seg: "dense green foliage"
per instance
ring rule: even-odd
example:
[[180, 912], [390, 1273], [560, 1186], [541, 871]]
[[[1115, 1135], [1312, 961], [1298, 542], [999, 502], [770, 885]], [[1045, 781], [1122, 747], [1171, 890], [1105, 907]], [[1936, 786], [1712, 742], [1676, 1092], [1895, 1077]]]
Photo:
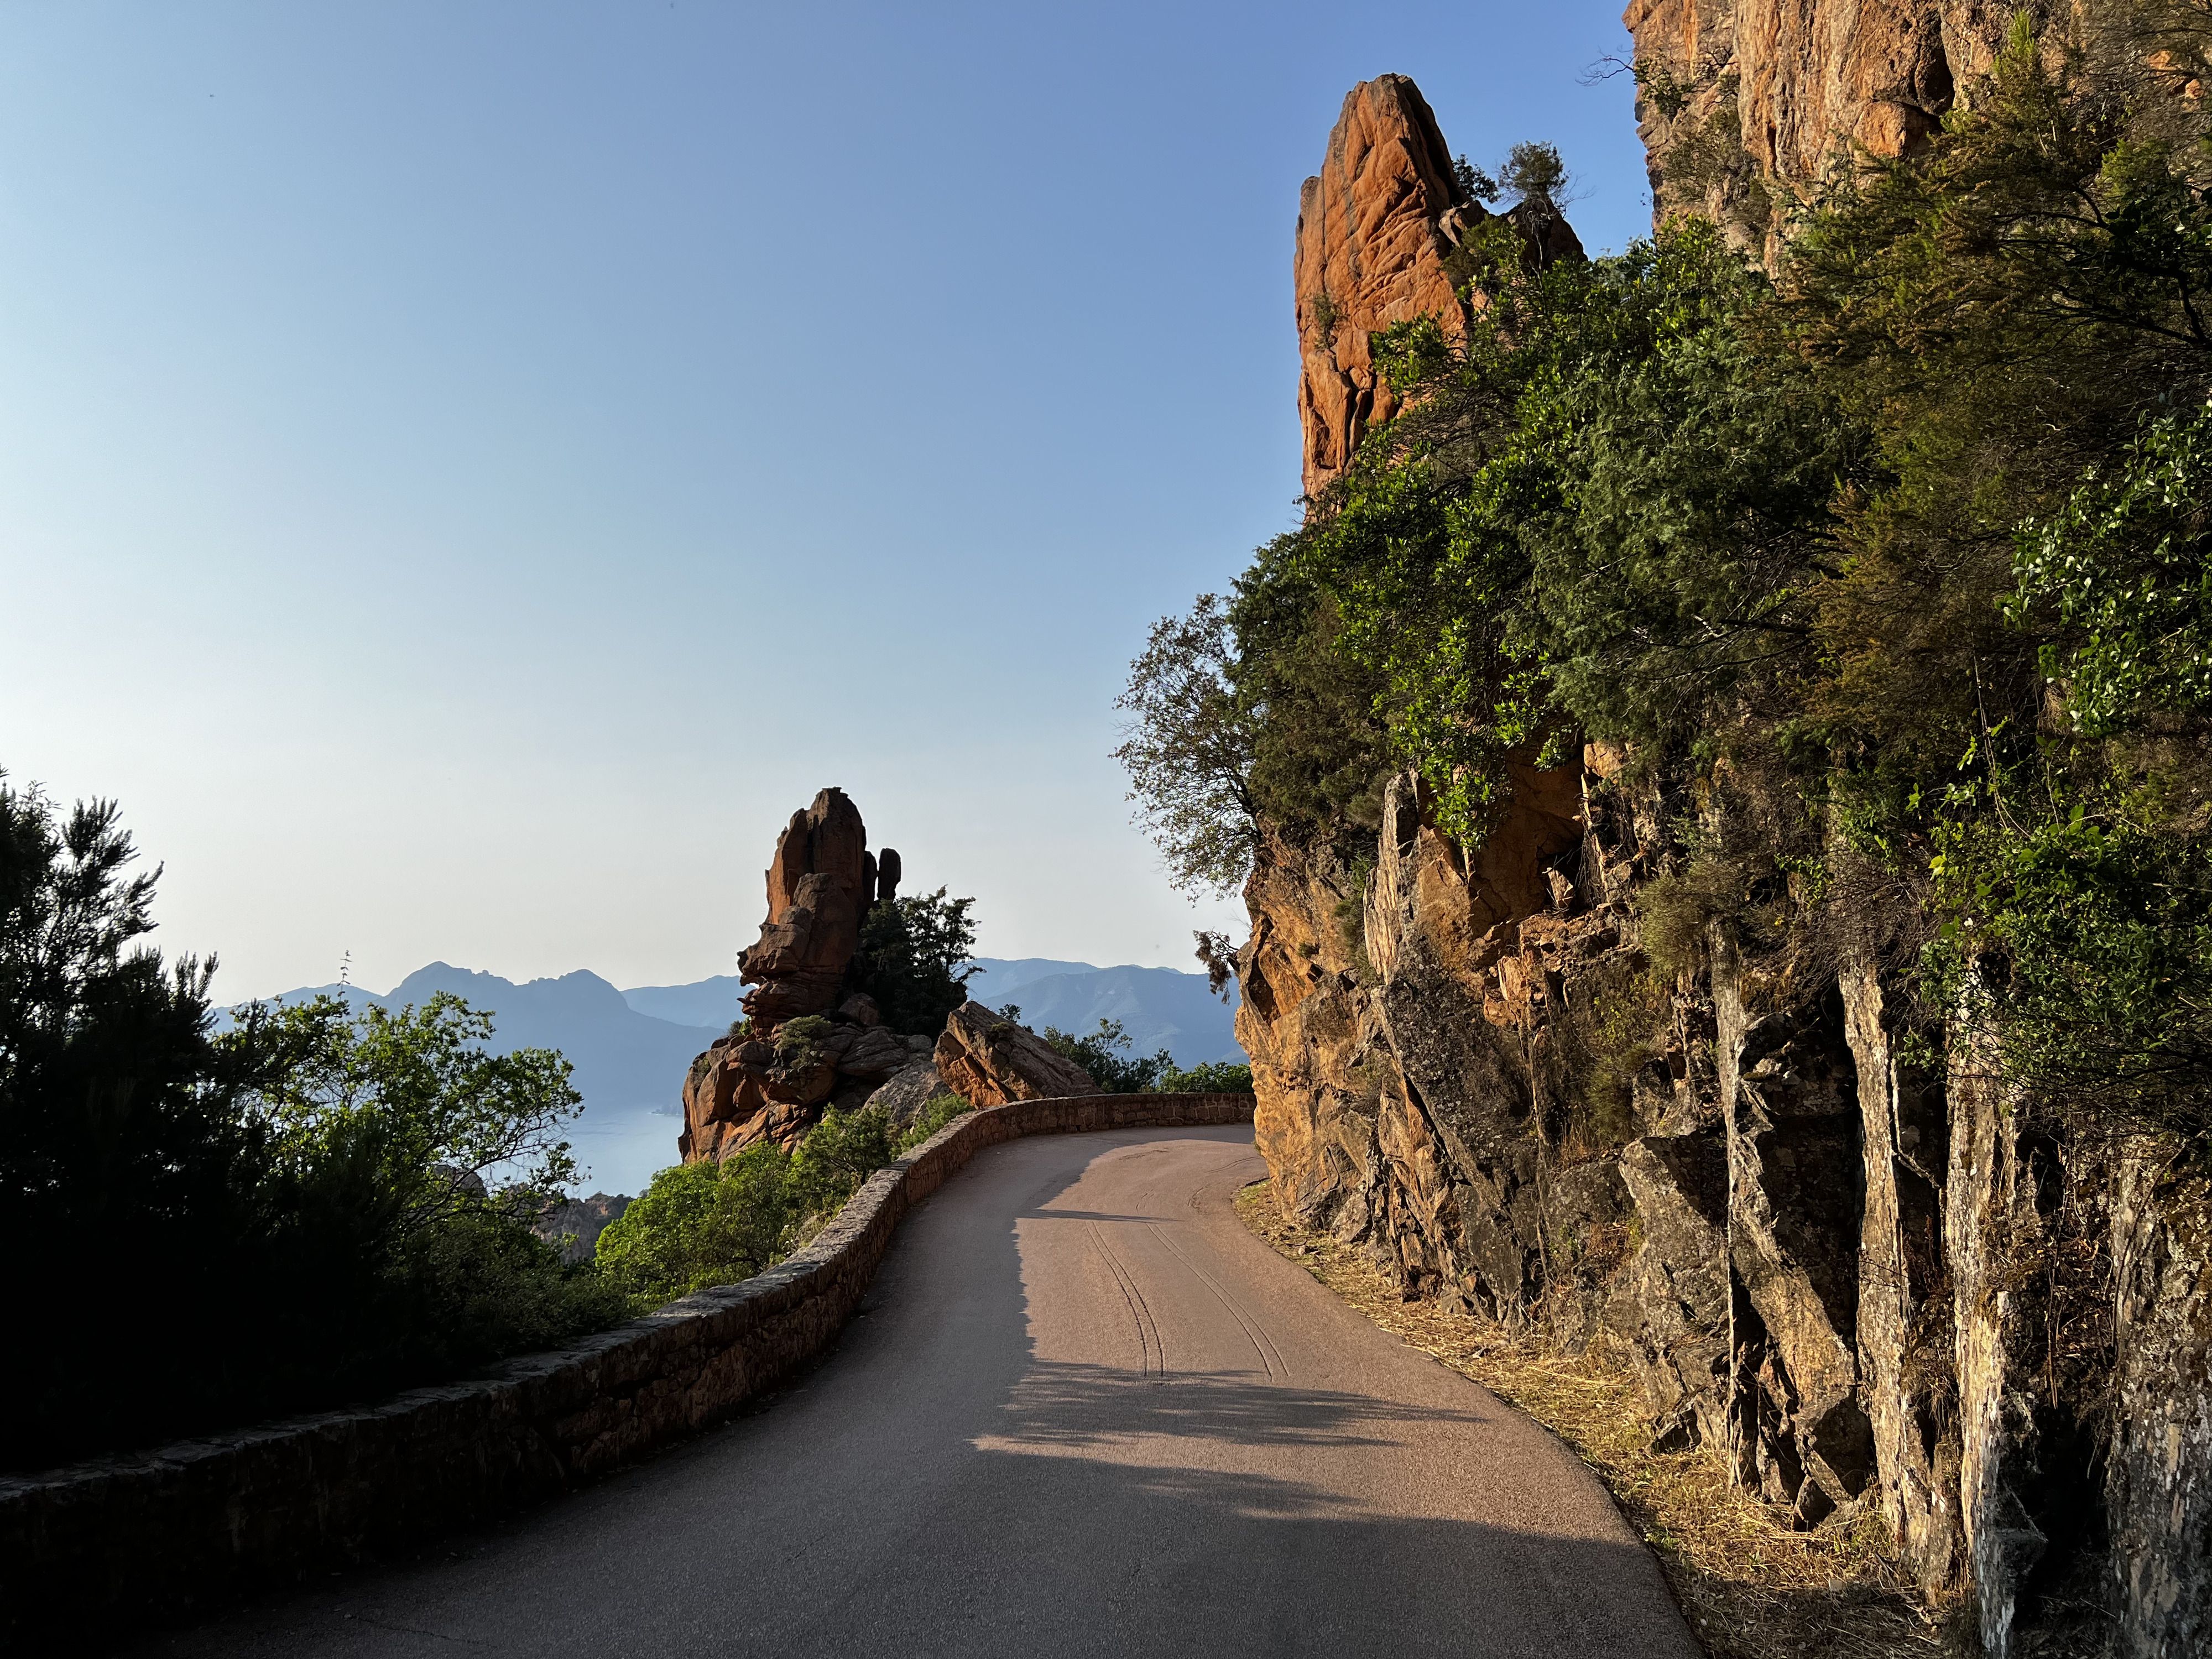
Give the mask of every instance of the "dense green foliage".
[[558, 1055], [528, 1051], [494, 1059], [476, 1050], [488, 1022], [449, 997], [420, 1009], [350, 1018], [337, 1003], [243, 1011], [234, 1030], [214, 1036], [207, 994], [214, 963], [167, 966], [148, 945], [154, 877], [130, 872], [134, 854], [112, 803], [82, 805], [64, 817], [40, 796], [0, 786], [0, 1220], [11, 1245], [18, 1319], [39, 1338], [18, 1345], [0, 1381], [0, 1465], [19, 1468], [386, 1390], [609, 1322], [622, 1305], [590, 1268], [568, 1269], [530, 1228], [550, 1183], [571, 1171], [556, 1130], [577, 1101]]
[[2212, 757], [2212, 576], [2205, 562], [2212, 373], [2212, 130], [2173, 86], [2212, 65], [2197, 10], [2150, 3], [2080, 44], [2037, 40], [2025, 23], [1923, 150], [1896, 162], [1863, 158], [1789, 209], [1771, 275], [1711, 226], [1679, 221], [1617, 258], [1537, 264], [1498, 222], [1467, 266], [1462, 317], [1403, 323], [1371, 341], [1407, 410], [1368, 439], [1297, 531], [1263, 547], [1234, 594], [1160, 627], [1122, 699], [1133, 799], [1187, 884], [1232, 888], [1265, 835], [1333, 842], [1355, 879], [1376, 780], [1401, 767], [1423, 775], [1441, 827], [1478, 843], [1528, 777], [1592, 738], [1620, 742], [1681, 808], [1643, 908], [1647, 944], [1670, 970], [1693, 969], [1709, 921], [1728, 919], [1750, 946], [1914, 951], [1930, 1008], [1984, 1007], [2010, 1074], [2081, 1119], [2202, 1133], [2212, 1126], [2212, 890], [2204, 844]]
[[831, 1109], [789, 1153], [772, 1141], [756, 1144], [723, 1161], [681, 1164], [657, 1173], [647, 1190], [602, 1232], [596, 1248], [596, 1262], [607, 1281], [624, 1292], [635, 1311], [646, 1311], [697, 1290], [741, 1281], [780, 1261], [845, 1204], [873, 1171], [917, 1147], [969, 1109], [958, 1097], [947, 1093], [933, 1097], [902, 1132], [880, 1108], [866, 1107], [848, 1114]]
[[933, 893], [898, 897], [890, 903], [871, 905], [863, 921], [859, 956], [853, 969], [854, 981], [876, 1000], [886, 1025], [902, 1034], [933, 1036], [942, 1030], [946, 1016], [967, 1000], [965, 983], [975, 970], [965, 965], [975, 945], [971, 898], [951, 899], [942, 886]]
[[1154, 1085], [1155, 1091], [1167, 1093], [1251, 1093], [1254, 1088], [1250, 1065], [1217, 1061], [1201, 1062], [1187, 1068], [1170, 1066], [1160, 1074]]
[[[1121, 1022], [1102, 1018], [1094, 1031], [1079, 1036], [1048, 1024], [1040, 1035], [1044, 1043], [1078, 1065], [1108, 1094], [1158, 1092], [1162, 1076], [1173, 1068], [1172, 1054], [1164, 1048], [1148, 1055], [1128, 1054], [1133, 1044]], [[1009, 1019], [1018, 1019], [1018, 1007], [1010, 1004], [1002, 1011]]]
[[600, 1233], [595, 1259], [607, 1278], [623, 1287], [640, 1312], [699, 1289], [748, 1278], [781, 1259], [791, 1224], [788, 1156], [775, 1144], [764, 1141], [722, 1161], [682, 1164], [657, 1171], [647, 1190]]

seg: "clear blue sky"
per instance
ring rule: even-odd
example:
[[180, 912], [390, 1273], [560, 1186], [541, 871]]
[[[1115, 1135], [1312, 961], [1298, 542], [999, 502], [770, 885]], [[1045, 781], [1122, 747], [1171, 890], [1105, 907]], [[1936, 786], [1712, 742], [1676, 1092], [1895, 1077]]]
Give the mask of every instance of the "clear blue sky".
[[1584, 88], [1577, 71], [1627, 43], [1612, 4], [1036, 4], [250, 3], [17, 0], [0, 21], [0, 767], [61, 797], [112, 793], [163, 877], [159, 944], [222, 954], [229, 998], [333, 978], [343, 951], [378, 990], [434, 957], [519, 979], [588, 966], [625, 985], [723, 973], [755, 931], [773, 833], [821, 784], [842, 784], [918, 884], [976, 896], [983, 952], [1188, 966], [1192, 927], [1242, 924], [1241, 906], [1194, 908], [1169, 891], [1122, 803], [1110, 702], [1151, 620], [1225, 582], [1257, 543], [1293, 522], [1297, 482], [1289, 258], [1297, 192], [1352, 83], [1390, 70], [1419, 82], [1453, 146], [1486, 163], [1526, 137], [1556, 141], [1583, 182], [1572, 217], [1592, 248], [1622, 246], [1649, 222], [1626, 77]]

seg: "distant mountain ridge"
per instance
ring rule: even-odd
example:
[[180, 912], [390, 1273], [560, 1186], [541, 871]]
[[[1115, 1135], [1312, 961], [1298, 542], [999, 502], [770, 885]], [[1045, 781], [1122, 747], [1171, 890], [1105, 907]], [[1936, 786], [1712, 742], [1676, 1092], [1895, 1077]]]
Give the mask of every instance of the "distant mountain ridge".
[[1147, 1054], [1165, 1048], [1182, 1066], [1217, 1060], [1242, 1065], [1246, 1058], [1234, 1035], [1235, 992], [1227, 1004], [1210, 993], [1204, 975], [1129, 965], [1103, 969], [1076, 965], [1076, 970], [1004, 977], [990, 972], [971, 982], [971, 994], [994, 1006], [1018, 1004], [1022, 1023], [1038, 1031], [1050, 1024], [1079, 1036], [1089, 1032], [1103, 1018], [1119, 1021], [1129, 1033], [1134, 1054]]
[[[692, 1060], [737, 1018], [741, 987], [733, 975], [690, 983], [621, 989], [588, 969], [520, 983], [437, 961], [415, 972], [386, 994], [345, 983], [301, 988], [269, 1000], [295, 1004], [320, 994], [340, 997], [356, 1010], [372, 1005], [396, 1010], [447, 990], [495, 1017], [494, 1052], [532, 1046], [560, 1049], [569, 1060], [586, 1110], [576, 1127], [579, 1154], [593, 1167], [593, 1182], [612, 1191], [641, 1192], [652, 1170], [675, 1161], [683, 1079]], [[994, 1007], [1017, 1002], [1024, 1024], [1085, 1033], [1104, 1017], [1123, 1022], [1139, 1055], [1166, 1048], [1180, 1065], [1244, 1060], [1233, 1032], [1234, 1008], [1207, 994], [1204, 975], [1132, 966], [1108, 968], [1048, 958], [977, 959], [970, 994]]]
[[711, 1027], [674, 1021], [641, 1012], [611, 982], [587, 970], [520, 983], [437, 961], [411, 974], [382, 996], [350, 985], [329, 985], [291, 990], [271, 1000], [294, 1004], [319, 994], [340, 996], [356, 1009], [372, 1004], [395, 1009], [427, 1001], [434, 992], [447, 991], [495, 1017], [494, 1052], [531, 1047], [558, 1048], [574, 1066], [575, 1085], [591, 1108], [646, 1108], [670, 1113], [678, 1109], [682, 1079], [692, 1059], [727, 1027], [727, 1018]]
[[[590, 1106], [677, 1110], [685, 1067], [738, 1017], [741, 988], [735, 975], [720, 975], [688, 984], [620, 988], [588, 969], [523, 982], [436, 961], [414, 972], [386, 994], [343, 983], [301, 988], [271, 1000], [295, 1003], [318, 994], [337, 995], [356, 1009], [371, 1004], [397, 1009], [447, 991], [495, 1016], [495, 1051], [526, 1047], [558, 1048], [574, 1066], [576, 1085]], [[1017, 1001], [1025, 1024], [1085, 1033], [1103, 1018], [1121, 1021], [1139, 1054], [1167, 1048], [1179, 1064], [1243, 1060], [1233, 1032], [1234, 1006], [1208, 994], [1203, 975], [1129, 965], [1109, 968], [1049, 958], [976, 958], [970, 994], [994, 1007]]]
[[[1079, 1034], [1093, 1030], [1100, 1018], [1119, 1019], [1128, 1030], [1136, 1053], [1149, 1054], [1164, 1048], [1184, 1066], [1206, 1061], [1244, 1062], [1234, 1036], [1235, 989], [1226, 1004], [1206, 991], [1204, 975], [1133, 965], [1103, 968], [1084, 963], [1050, 958], [974, 958], [978, 972], [969, 981], [970, 996], [996, 1008], [1012, 1000], [1022, 1007], [1024, 1022], [1040, 1029], [1047, 1024]], [[646, 1015], [720, 1032], [738, 1016], [743, 988], [736, 975], [719, 975], [690, 984], [634, 988], [621, 994], [632, 1008]]]

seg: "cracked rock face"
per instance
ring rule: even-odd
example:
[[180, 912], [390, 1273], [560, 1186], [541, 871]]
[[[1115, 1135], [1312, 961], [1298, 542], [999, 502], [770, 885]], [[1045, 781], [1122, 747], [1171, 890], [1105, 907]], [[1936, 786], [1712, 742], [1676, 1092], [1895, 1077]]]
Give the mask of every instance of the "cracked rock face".
[[2151, 1157], [2130, 1155], [2123, 1161], [2112, 1214], [2112, 1252], [2118, 1279], [2115, 1338], [2118, 1353], [2107, 1498], [2124, 1592], [2121, 1646], [2130, 1653], [2212, 1651], [2212, 1202]]
[[[1810, 184], [1836, 160], [1862, 151], [1887, 158], [1911, 153], [1938, 130], [1961, 82], [1988, 70], [2015, 8], [1978, 0], [1636, 0], [1623, 13], [1644, 79], [1638, 105], [1639, 131], [1650, 157], [1655, 225], [1677, 212], [1697, 213], [1757, 241], [1769, 234], [1771, 210], [1765, 183]], [[2032, 3], [2027, 9], [2041, 16], [2055, 8]]]
[[1051, 1048], [1030, 1031], [972, 1000], [952, 1012], [934, 1049], [934, 1062], [945, 1085], [975, 1108], [1003, 1105], [1015, 1101], [1099, 1094], [1102, 1089], [1079, 1065]]
[[766, 878], [768, 915], [758, 941], [739, 955], [740, 979], [754, 988], [744, 997], [744, 1010], [757, 1029], [768, 1030], [791, 1018], [823, 1012], [841, 1001], [846, 974], [858, 950], [861, 916], [873, 898], [874, 866], [866, 851], [866, 831], [858, 810], [841, 789], [822, 790], [810, 808], [795, 814], [780, 840]]

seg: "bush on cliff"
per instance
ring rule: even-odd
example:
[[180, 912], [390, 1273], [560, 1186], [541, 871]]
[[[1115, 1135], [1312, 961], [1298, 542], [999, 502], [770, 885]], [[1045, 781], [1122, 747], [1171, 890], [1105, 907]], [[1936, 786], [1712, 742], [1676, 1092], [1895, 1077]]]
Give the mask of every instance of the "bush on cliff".
[[1263, 829], [1297, 842], [1357, 840], [1378, 823], [1382, 787], [1394, 765], [1384, 735], [1390, 698], [1378, 677], [1340, 654], [1341, 618], [1336, 602], [1291, 566], [1300, 538], [1287, 535], [1261, 549], [1253, 568], [1236, 581], [1233, 599], [1202, 595], [1188, 615], [1158, 622], [1116, 705], [1127, 718], [1115, 756], [1128, 773], [1137, 818], [1165, 854], [1171, 883], [1189, 893], [1235, 894], [1251, 867]]
[[863, 921], [859, 951], [853, 969], [853, 981], [875, 1000], [888, 1027], [904, 1035], [933, 1036], [942, 1030], [947, 1016], [968, 999], [964, 984], [975, 970], [966, 965], [975, 943], [971, 898], [951, 899], [942, 886], [933, 893], [899, 897], [890, 903], [872, 905]]
[[[1121, 1022], [1102, 1017], [1093, 1032], [1079, 1036], [1048, 1025], [1041, 1035], [1044, 1043], [1078, 1065], [1108, 1094], [1154, 1092], [1161, 1075], [1173, 1066], [1172, 1056], [1165, 1048], [1147, 1056], [1127, 1054], [1134, 1045]], [[1004, 1012], [1012, 1019], [1019, 1010], [1011, 1006]]]
[[1167, 1093], [1251, 1093], [1254, 1088], [1250, 1065], [1229, 1062], [1201, 1062], [1188, 1069], [1170, 1066], [1161, 1073], [1154, 1085], [1155, 1091]]
[[307, 1363], [360, 1389], [396, 1385], [554, 1342], [619, 1319], [623, 1303], [587, 1263], [566, 1266], [530, 1224], [579, 1174], [560, 1129], [581, 1109], [568, 1062], [554, 1050], [525, 1048], [498, 1055], [486, 1051], [493, 1018], [442, 992], [396, 1012], [373, 1005], [355, 1013], [333, 997], [272, 1009], [247, 1006], [237, 1029], [217, 1042], [276, 1054], [279, 1060], [246, 1096], [246, 1110], [270, 1127], [279, 1174], [327, 1181], [334, 1171], [359, 1194], [349, 1212], [362, 1285], [358, 1306], [335, 1311], [331, 1329], [300, 1345]]
[[635, 1310], [643, 1312], [699, 1289], [739, 1280], [764, 1270], [784, 1255], [793, 1218], [789, 1158], [781, 1147], [764, 1141], [724, 1161], [684, 1164], [658, 1171], [644, 1193], [599, 1235], [595, 1259], [610, 1280], [623, 1289]]
[[243, 1011], [233, 1032], [210, 1035], [210, 963], [166, 965], [148, 945], [154, 875], [130, 872], [135, 854], [112, 802], [85, 803], [64, 817], [40, 795], [0, 786], [0, 1223], [9, 1242], [19, 1322], [40, 1338], [17, 1345], [0, 1374], [0, 1466], [25, 1468], [386, 1391], [611, 1321], [621, 1305], [592, 1270], [569, 1271], [527, 1227], [538, 1193], [527, 1181], [495, 1194], [484, 1184], [521, 1162], [544, 1182], [567, 1168], [552, 1129], [575, 1103], [557, 1055], [483, 1056], [471, 1047], [484, 1022], [456, 1001], [355, 1021], [336, 1003]]
[[897, 1139], [896, 1152], [901, 1157], [913, 1151], [957, 1119], [973, 1109], [964, 1099], [949, 1090], [933, 1096], [925, 1101]]
[[836, 1213], [874, 1171], [914, 1149], [970, 1108], [956, 1095], [934, 1096], [902, 1133], [881, 1108], [866, 1107], [849, 1114], [830, 1109], [789, 1153], [771, 1141], [755, 1144], [726, 1160], [681, 1164], [657, 1173], [647, 1190], [600, 1234], [596, 1260], [608, 1283], [622, 1291], [634, 1312], [646, 1312], [697, 1290], [738, 1282], [775, 1265]]

